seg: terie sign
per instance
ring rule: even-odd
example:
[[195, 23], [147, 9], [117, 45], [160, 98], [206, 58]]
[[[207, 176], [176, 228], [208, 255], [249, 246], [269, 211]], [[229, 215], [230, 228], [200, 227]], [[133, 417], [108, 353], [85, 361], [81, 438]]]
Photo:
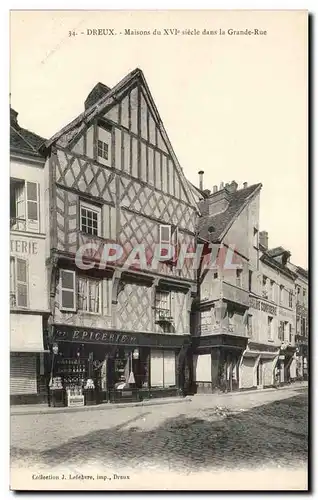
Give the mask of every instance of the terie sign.
[[266, 302], [264, 302], [253, 297], [250, 297], [250, 307], [273, 315], [277, 315], [277, 307], [273, 305]]

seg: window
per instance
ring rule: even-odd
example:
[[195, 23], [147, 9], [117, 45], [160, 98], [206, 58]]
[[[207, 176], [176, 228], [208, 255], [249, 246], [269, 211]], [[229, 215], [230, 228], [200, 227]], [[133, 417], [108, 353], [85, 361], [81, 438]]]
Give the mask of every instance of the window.
[[292, 308], [293, 306], [293, 295], [292, 291], [287, 292], [289, 293], [289, 307]]
[[38, 184], [34, 182], [29, 182], [24, 180], [10, 179], [10, 229], [20, 231], [39, 232], [39, 191]]
[[263, 276], [262, 281], [262, 294], [264, 298], [268, 298], [267, 281], [267, 277], [265, 276]]
[[282, 285], [280, 285], [279, 294], [279, 303], [282, 304], [283, 304], [284, 292], [284, 286]]
[[269, 295], [270, 300], [275, 301], [275, 282], [272, 280], [270, 280], [270, 297]]
[[301, 320], [301, 336], [307, 336], [306, 325], [306, 320], [307, 319], [303, 318]]
[[259, 247], [259, 240], [258, 235], [259, 233], [257, 229], [255, 227], [253, 230], [253, 246], [257, 248]]
[[78, 310], [90, 313], [101, 314], [101, 280], [99, 280], [83, 277], [78, 277]]
[[106, 128], [102, 127], [98, 127], [97, 132], [97, 158], [99, 162], [105, 164], [103, 165], [111, 166], [111, 150], [112, 136], [111, 129], [107, 130]]
[[68, 270], [64, 270], [60, 269], [60, 309], [68, 311], [75, 311], [76, 307], [76, 296], [75, 283], [76, 279], [75, 275], [75, 271]]
[[213, 275], [213, 279], [217, 279], [218, 278], [218, 274], [216, 271]]
[[149, 348], [119, 348], [114, 359], [114, 380], [113, 380], [115, 388], [117, 388], [119, 384], [131, 384], [138, 388], [145, 387], [149, 387], [149, 358], [150, 352]]
[[284, 336], [283, 340], [287, 342], [289, 341], [289, 331], [288, 327], [289, 323], [287, 321], [285, 322], [284, 323]]
[[246, 330], [247, 336], [251, 337], [252, 335], [252, 315], [250, 314], [248, 314], [247, 317]]
[[108, 160], [108, 144], [100, 140], [98, 140], [98, 157], [105, 158], [103, 159]]
[[172, 319], [171, 316], [171, 296], [170, 292], [162, 291], [158, 291], [156, 292], [155, 303], [155, 312], [156, 320], [157, 322], [164, 321], [169, 321]]
[[27, 262], [26, 260], [14, 257], [10, 257], [10, 307], [17, 307], [28, 308], [28, 281]]
[[289, 326], [289, 342], [292, 343], [293, 341], [292, 329], [292, 325], [290, 323]]
[[284, 340], [284, 322], [282, 321], [280, 321], [280, 323], [278, 331], [278, 339], [282, 341]]
[[160, 237], [159, 235], [161, 245], [166, 245], [171, 243], [171, 226], [169, 225], [160, 225]]
[[150, 381], [151, 387], [175, 387], [176, 383], [176, 368], [175, 351], [168, 351], [151, 349], [150, 368]]
[[211, 309], [207, 310], [201, 311], [200, 315], [201, 317], [201, 334], [206, 334], [210, 332], [211, 328], [212, 315], [211, 314]]
[[242, 287], [242, 269], [236, 269], [236, 286], [238, 287]]
[[249, 291], [252, 291], [252, 283], [253, 271], [249, 270]]
[[269, 340], [273, 340], [272, 323], [273, 325], [273, 317], [269, 316], [268, 317], [268, 323], [267, 327], [268, 333], [268, 338]]
[[82, 232], [96, 236], [101, 236], [101, 208], [94, 206], [81, 202], [80, 205], [80, 229]]

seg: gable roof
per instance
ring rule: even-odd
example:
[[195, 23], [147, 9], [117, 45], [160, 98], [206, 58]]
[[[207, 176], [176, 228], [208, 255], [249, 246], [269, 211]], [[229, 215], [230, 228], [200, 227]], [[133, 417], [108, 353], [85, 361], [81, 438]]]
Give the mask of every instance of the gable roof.
[[[231, 193], [229, 193], [227, 198], [229, 202], [228, 208], [224, 211], [213, 216], [209, 215], [201, 217], [199, 221], [199, 237], [204, 240], [216, 243], [221, 241], [237, 217], [243, 209], [258, 191], [259, 192], [263, 184], [259, 183]], [[213, 226], [214, 230], [211, 234], [209, 231], [210, 226]]]
[[198, 206], [193, 193], [184, 175], [183, 170], [175, 154], [150, 91], [142, 71], [138, 67], [125, 77], [111, 89], [107, 92], [107, 87], [103, 84], [97, 84], [97, 90], [101, 90], [102, 97], [93, 104], [71, 122], [54, 135], [46, 142], [42, 149], [43, 154], [47, 154], [52, 145], [57, 144], [55, 145], [67, 148], [71, 142], [75, 140], [81, 133], [97, 116], [109, 109], [120, 101], [121, 97], [127, 88], [135, 82], [139, 81], [144, 87], [146, 91], [146, 97], [150, 106], [170, 155], [180, 176], [184, 180], [183, 185], [192, 206], [199, 212]]
[[43, 158], [43, 155], [39, 151], [41, 145], [45, 142], [44, 138], [24, 128], [20, 127], [17, 121], [17, 117], [18, 113], [11, 108], [10, 111], [10, 151], [39, 158]]

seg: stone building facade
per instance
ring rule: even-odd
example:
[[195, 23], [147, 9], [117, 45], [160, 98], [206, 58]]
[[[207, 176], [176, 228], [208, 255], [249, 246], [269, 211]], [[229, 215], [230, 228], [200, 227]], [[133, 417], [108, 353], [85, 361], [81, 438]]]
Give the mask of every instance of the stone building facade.
[[45, 198], [44, 181], [44, 167], [45, 159], [37, 150], [45, 140], [36, 134], [20, 126], [18, 119], [18, 113], [10, 108], [10, 399], [12, 404], [34, 403], [46, 401], [47, 392], [45, 379], [47, 346], [45, 334], [48, 315], [48, 293], [45, 256], [45, 250], [47, 227], [44, 215]]

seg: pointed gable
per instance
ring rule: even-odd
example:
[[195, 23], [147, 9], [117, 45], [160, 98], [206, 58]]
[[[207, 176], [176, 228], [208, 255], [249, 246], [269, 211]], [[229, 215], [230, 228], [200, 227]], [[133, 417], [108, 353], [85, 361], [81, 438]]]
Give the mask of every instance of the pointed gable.
[[[214, 215], [209, 215], [208, 211], [209, 199], [205, 200], [205, 205], [207, 209], [207, 214], [200, 219], [199, 226], [199, 235], [202, 239], [216, 243], [217, 242], [221, 241], [238, 216], [254, 196], [260, 191], [262, 184], [259, 183], [231, 193], [226, 193], [226, 189], [224, 189], [226, 194], [225, 198], [226, 204]], [[222, 194], [220, 190], [217, 194]], [[213, 195], [211, 197], [212, 200]]]
[[[48, 148], [55, 144], [64, 148], [71, 148], [75, 153], [89, 155], [96, 160], [96, 143], [98, 139], [98, 131], [94, 130], [88, 138], [88, 131], [99, 124], [103, 125], [103, 120], [111, 124], [113, 128], [113, 138], [109, 148], [113, 160], [106, 165], [111, 166], [147, 183], [154, 188], [179, 199], [197, 209], [197, 203], [175, 155], [148, 87], [141, 69], [136, 69], [127, 76], [111, 89], [99, 83], [89, 95], [95, 98], [99, 90], [102, 95], [99, 100], [93, 100], [93, 105], [46, 143]], [[94, 144], [89, 144], [92, 140]]]

